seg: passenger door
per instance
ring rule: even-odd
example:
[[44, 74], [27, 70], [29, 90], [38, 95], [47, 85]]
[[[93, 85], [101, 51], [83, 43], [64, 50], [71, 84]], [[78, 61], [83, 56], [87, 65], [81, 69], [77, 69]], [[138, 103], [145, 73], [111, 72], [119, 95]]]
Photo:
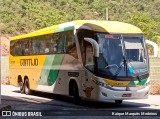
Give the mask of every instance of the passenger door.
[[82, 57], [84, 66], [85, 67], [83, 71], [82, 78], [82, 83], [83, 97], [91, 98], [90, 97], [92, 96], [91, 93], [93, 89], [92, 82], [93, 84], [93, 76], [95, 67], [95, 63], [93, 53], [93, 49], [92, 45], [88, 42], [84, 41], [85, 42], [84, 45], [84, 50], [85, 52], [83, 54], [83, 59]]

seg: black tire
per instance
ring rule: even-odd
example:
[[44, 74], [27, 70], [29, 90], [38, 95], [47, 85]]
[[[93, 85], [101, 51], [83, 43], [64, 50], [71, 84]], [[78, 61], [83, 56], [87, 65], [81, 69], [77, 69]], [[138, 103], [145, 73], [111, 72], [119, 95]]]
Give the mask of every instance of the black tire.
[[119, 105], [122, 104], [123, 100], [115, 100], [115, 103]]
[[79, 94], [78, 87], [76, 83], [74, 81], [73, 85], [72, 89], [73, 87], [73, 91], [74, 103], [76, 104], [80, 104], [81, 98], [80, 100]]
[[23, 82], [19, 82], [20, 91], [23, 95], [25, 93], [24, 88], [24, 83]]
[[30, 95], [31, 93], [30, 87], [29, 84], [29, 80], [27, 79], [25, 79], [24, 86], [25, 93], [26, 95]]

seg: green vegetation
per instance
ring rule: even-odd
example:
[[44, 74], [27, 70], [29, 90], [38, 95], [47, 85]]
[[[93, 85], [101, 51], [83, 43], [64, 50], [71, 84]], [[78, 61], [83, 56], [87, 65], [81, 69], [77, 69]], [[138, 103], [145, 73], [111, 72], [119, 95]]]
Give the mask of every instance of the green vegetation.
[[160, 0], [0, 0], [0, 31], [5, 34], [16, 35], [25, 33], [56, 24], [69, 21], [75, 20], [86, 19], [90, 19], [105, 20], [105, 11], [107, 6], [109, 10], [109, 20], [116, 20], [130, 23], [135, 25], [141, 28], [145, 34], [146, 39], [151, 39], [158, 42], [156, 37], [160, 34], [160, 13], [159, 15], [160, 7]]

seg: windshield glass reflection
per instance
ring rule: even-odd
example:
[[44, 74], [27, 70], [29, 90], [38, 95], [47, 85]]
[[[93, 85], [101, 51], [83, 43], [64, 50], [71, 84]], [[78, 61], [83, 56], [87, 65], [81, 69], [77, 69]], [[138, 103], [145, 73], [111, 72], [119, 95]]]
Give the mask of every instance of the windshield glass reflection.
[[[99, 55], [97, 62], [98, 66], [98, 73], [103, 76], [123, 76], [121, 77], [128, 76], [134, 76], [144, 74], [148, 72], [148, 70], [146, 54], [142, 35], [119, 35], [115, 35], [99, 33], [98, 36], [99, 39], [98, 40], [100, 50]], [[129, 73], [127, 67], [129, 67]]]

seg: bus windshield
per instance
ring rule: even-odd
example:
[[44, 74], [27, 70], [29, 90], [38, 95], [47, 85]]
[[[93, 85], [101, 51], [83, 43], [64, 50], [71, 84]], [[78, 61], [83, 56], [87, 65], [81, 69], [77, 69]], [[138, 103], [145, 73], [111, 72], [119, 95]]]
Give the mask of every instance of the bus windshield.
[[145, 47], [143, 35], [122, 35], [98, 33], [99, 54], [98, 61], [97, 59], [98, 70], [98, 74], [103, 77], [109, 76], [114, 77], [124, 77], [129, 76], [136, 77], [148, 73], [148, 60]]

